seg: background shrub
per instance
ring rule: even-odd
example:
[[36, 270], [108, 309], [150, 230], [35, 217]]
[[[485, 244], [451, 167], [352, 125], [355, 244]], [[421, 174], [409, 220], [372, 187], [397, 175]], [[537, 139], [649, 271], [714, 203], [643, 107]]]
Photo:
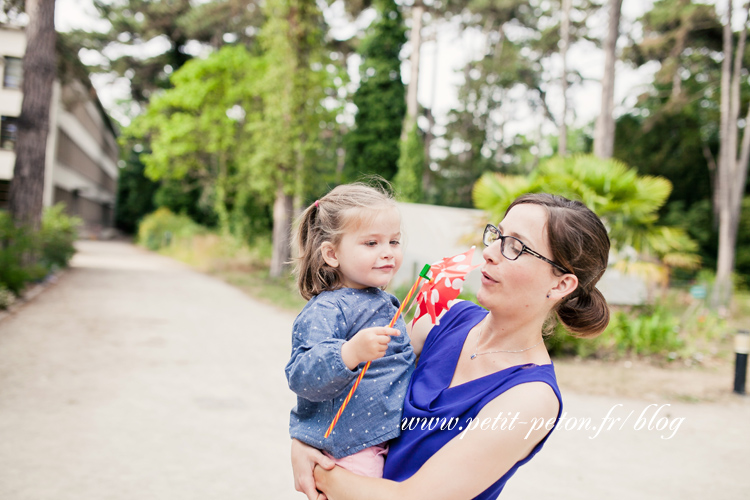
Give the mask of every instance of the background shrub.
[[152, 250], [157, 250], [169, 246], [175, 238], [184, 239], [188, 239], [196, 235], [205, 233], [206, 229], [191, 220], [188, 216], [180, 214], [175, 214], [166, 207], [161, 207], [154, 212], [143, 219], [138, 230], [138, 243]]
[[77, 236], [77, 230], [82, 223], [79, 218], [70, 216], [64, 213], [64, 205], [60, 204], [45, 209], [42, 219], [41, 230], [35, 232], [26, 227], [17, 227], [7, 211], [0, 211], [0, 296], [0, 308], [6, 308], [12, 300], [7, 297], [8, 291], [17, 297], [29, 282], [39, 281], [56, 270], [67, 266], [75, 251], [73, 244]]

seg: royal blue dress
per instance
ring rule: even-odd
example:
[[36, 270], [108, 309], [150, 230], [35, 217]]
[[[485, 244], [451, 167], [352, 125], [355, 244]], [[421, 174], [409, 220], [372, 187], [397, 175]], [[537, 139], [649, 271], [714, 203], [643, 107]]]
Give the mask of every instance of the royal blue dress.
[[[429, 334], [407, 390], [402, 419], [402, 432], [400, 437], [390, 442], [390, 449], [385, 463], [384, 478], [402, 482], [410, 477], [435, 453], [450, 440], [465, 431], [467, 423], [472, 421], [486, 404], [516, 385], [529, 382], [545, 382], [552, 388], [560, 403], [557, 422], [562, 412], [562, 401], [552, 364], [544, 365], [529, 364], [514, 366], [457, 386], [449, 387], [454, 374], [461, 351], [469, 331], [486, 316], [487, 310], [467, 301], [454, 304]], [[538, 452], [549, 437], [549, 432], [527, 457], [519, 461], [495, 483], [475, 498], [480, 499], [496, 499], [507, 481], [521, 465], [527, 462]], [[472, 432], [500, 432], [501, 419], [496, 430], [476, 428]], [[510, 422], [513, 415], [509, 415], [506, 424]]]

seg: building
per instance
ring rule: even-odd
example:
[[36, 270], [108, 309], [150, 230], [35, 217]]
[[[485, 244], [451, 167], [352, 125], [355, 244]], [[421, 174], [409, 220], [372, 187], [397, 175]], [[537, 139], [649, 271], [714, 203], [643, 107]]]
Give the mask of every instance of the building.
[[[87, 78], [72, 76], [74, 71], [67, 75], [59, 75], [53, 86], [45, 170], [44, 205], [48, 206], [64, 202], [68, 213], [83, 218], [85, 232], [98, 234], [113, 227], [118, 169], [118, 150], [115, 127], [101, 105], [95, 92]], [[9, 189], [15, 162], [15, 145], [17, 137], [17, 118], [21, 113], [23, 72], [22, 65], [26, 42], [23, 28], [0, 24], [0, 111], [2, 122], [0, 136], [0, 208], [7, 208]]]

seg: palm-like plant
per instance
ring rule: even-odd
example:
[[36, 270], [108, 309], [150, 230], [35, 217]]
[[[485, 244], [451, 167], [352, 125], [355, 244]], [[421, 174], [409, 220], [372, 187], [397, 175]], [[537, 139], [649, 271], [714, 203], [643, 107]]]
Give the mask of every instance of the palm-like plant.
[[[568, 157], [553, 157], [540, 164], [538, 168], [527, 177], [496, 174], [485, 174], [474, 186], [473, 196], [475, 205], [489, 213], [493, 220], [500, 220], [507, 207], [517, 196], [530, 192], [550, 192], [582, 201], [603, 219], [608, 229], [613, 248], [619, 257], [618, 266], [629, 271], [647, 275], [650, 280], [664, 281], [668, 275], [667, 267], [692, 268], [700, 266], [700, 259], [696, 253], [697, 245], [682, 229], [657, 225], [658, 210], [666, 201], [672, 189], [671, 183], [664, 178], [651, 176], [639, 176], [636, 170], [615, 159], [603, 159], [589, 155], [577, 155]], [[627, 258], [633, 249], [638, 259]]]

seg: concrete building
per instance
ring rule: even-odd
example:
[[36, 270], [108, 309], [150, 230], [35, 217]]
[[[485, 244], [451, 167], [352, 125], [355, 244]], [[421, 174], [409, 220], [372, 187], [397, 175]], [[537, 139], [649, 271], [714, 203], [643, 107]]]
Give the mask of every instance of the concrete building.
[[[56, 80], [53, 86], [45, 170], [44, 206], [65, 202], [67, 212], [83, 219], [86, 232], [97, 234], [113, 227], [118, 171], [118, 148], [116, 140], [116, 128], [103, 109], [94, 90], [89, 81], [67, 75]], [[17, 119], [21, 112], [23, 71], [22, 63], [26, 45], [26, 38], [23, 28], [0, 24], [0, 110], [2, 125], [0, 136], [0, 208], [7, 208], [9, 188], [15, 162], [15, 145], [17, 137]]]

